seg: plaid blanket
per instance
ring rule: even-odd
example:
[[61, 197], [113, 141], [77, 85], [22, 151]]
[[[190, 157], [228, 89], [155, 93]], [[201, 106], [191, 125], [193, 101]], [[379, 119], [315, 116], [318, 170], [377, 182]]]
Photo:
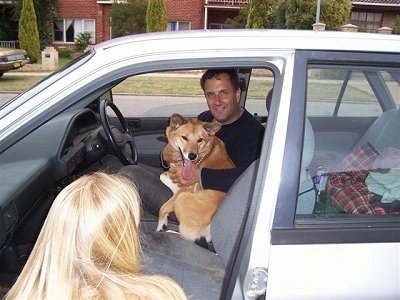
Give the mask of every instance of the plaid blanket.
[[369, 191], [365, 183], [365, 179], [367, 178], [375, 160], [379, 156], [379, 152], [374, 149], [372, 145], [368, 143], [357, 148], [343, 160], [343, 172], [329, 173], [328, 176], [327, 192], [331, 201], [332, 205], [349, 214], [384, 214], [391, 213], [400, 214], [400, 201], [395, 201], [388, 205], [380, 202], [381, 196], [375, 194]]

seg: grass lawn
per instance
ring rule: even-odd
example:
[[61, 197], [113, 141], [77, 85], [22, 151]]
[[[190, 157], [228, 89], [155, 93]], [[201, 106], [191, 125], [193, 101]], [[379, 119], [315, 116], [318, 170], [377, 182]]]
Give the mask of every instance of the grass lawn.
[[[203, 94], [199, 84], [200, 73], [193, 76], [183, 77], [177, 74], [177, 76], [136, 76], [127, 79], [113, 89], [114, 93], [140, 94], [151, 95], [151, 94], [200, 96]], [[0, 78], [0, 92], [21, 92], [27, 89], [43, 79], [46, 75], [45, 73], [41, 76], [35, 76], [15, 74], [11, 72]], [[307, 97], [309, 101], [320, 101], [322, 94], [324, 101], [336, 101], [342, 82], [333, 80], [324, 82], [310, 82]], [[348, 86], [345, 97], [355, 102], [373, 101], [372, 96], [370, 91], [365, 91], [363, 86]], [[249, 97], [265, 99], [265, 94], [272, 86], [272, 80], [268, 81], [268, 87], [265, 86], [265, 80], [253, 80], [249, 89]], [[59, 57], [59, 67], [63, 66], [79, 55], [73, 53], [69, 59], [63, 56]], [[40, 61], [36, 68], [29, 66], [28, 70], [40, 70]]]

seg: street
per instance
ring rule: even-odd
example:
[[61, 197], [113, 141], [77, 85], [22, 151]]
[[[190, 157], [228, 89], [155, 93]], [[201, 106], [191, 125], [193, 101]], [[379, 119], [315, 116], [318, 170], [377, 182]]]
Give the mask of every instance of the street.
[[[194, 115], [206, 109], [206, 103], [203, 96], [187, 96], [183, 97], [171, 96], [156, 96], [136, 95], [114, 94], [113, 97], [114, 102], [123, 113], [125, 117], [150, 116], [164, 116], [172, 113], [178, 111], [183, 114]], [[0, 107], [2, 105], [19, 94], [16, 93], [0, 93]]]

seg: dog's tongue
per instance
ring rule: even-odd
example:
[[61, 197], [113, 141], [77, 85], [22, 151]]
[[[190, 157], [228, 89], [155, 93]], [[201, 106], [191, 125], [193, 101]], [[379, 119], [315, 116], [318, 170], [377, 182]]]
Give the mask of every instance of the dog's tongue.
[[188, 180], [192, 179], [193, 175], [192, 170], [192, 164], [191, 160], [189, 160], [185, 159], [184, 164], [182, 176], [183, 176], [183, 179], [188, 181]]

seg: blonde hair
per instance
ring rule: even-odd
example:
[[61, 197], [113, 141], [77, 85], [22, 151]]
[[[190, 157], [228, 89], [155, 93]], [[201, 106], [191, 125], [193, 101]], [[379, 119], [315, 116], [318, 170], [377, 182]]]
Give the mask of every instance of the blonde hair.
[[187, 299], [184, 293], [174, 280], [167, 277], [155, 275], [147, 275], [142, 272], [140, 265], [141, 251], [138, 230], [140, 215], [140, 201], [138, 193], [131, 181], [118, 175], [97, 172], [90, 175], [86, 175], [73, 182], [62, 190], [53, 203], [36, 243], [28, 260], [16, 282], [8, 293], [6, 299], [133, 299]]

